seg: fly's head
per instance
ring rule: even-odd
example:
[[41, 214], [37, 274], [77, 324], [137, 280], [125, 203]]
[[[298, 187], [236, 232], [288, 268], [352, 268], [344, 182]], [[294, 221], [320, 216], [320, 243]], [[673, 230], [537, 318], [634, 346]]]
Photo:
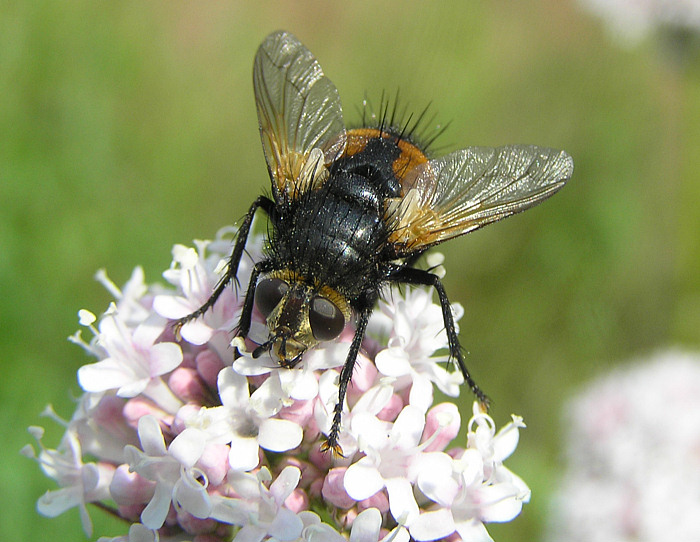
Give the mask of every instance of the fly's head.
[[271, 356], [282, 367], [291, 368], [298, 364], [306, 351], [314, 347], [320, 342], [337, 338], [343, 330], [351, 315], [350, 307], [346, 298], [331, 288], [323, 285], [311, 284], [290, 272], [274, 272], [264, 278], [257, 284], [255, 294], [255, 303], [258, 309], [266, 319], [269, 332], [268, 340], [257, 348], [252, 354], [256, 357], [269, 350]]

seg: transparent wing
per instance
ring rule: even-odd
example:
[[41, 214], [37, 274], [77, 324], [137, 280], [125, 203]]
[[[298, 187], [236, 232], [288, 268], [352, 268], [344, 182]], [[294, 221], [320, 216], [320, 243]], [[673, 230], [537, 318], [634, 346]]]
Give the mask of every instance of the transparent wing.
[[573, 160], [565, 151], [526, 145], [514, 145], [495, 148], [471, 147], [422, 164], [408, 173], [402, 183], [402, 197], [390, 201], [384, 213], [392, 232], [390, 240], [397, 247], [399, 254], [408, 254], [466, 233], [534, 206], [555, 193], [566, 183], [573, 173]]
[[255, 98], [264, 152], [273, 181], [273, 191], [276, 199], [283, 193], [294, 196], [310, 188], [310, 184], [323, 178], [321, 168], [339, 156], [345, 147], [345, 130], [340, 100], [336, 87], [323, 73], [319, 64], [309, 50], [290, 33], [279, 31], [268, 36], [259, 47], [255, 58], [253, 76]]

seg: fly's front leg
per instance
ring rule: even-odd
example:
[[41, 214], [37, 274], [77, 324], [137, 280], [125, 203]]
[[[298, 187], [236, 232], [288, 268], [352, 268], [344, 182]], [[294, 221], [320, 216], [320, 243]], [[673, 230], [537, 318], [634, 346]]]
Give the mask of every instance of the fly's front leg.
[[250, 330], [252, 314], [254, 305], [255, 291], [260, 274], [269, 272], [274, 270], [272, 263], [268, 260], [264, 260], [256, 263], [252, 271], [246, 293], [243, 306], [236, 331], [236, 337], [240, 337], [245, 338]]
[[484, 408], [487, 409], [490, 401], [486, 394], [480, 389], [470, 374], [464, 360], [449, 300], [445, 290], [438, 276], [425, 270], [408, 267], [398, 267], [389, 275], [388, 280], [399, 283], [430, 286], [434, 287], [437, 292], [441, 307], [451, 357], [456, 360], [465, 381]]
[[176, 335], [179, 336], [179, 332], [183, 325], [201, 316], [214, 305], [230, 282], [236, 278], [237, 273], [240, 261], [244, 251], [250, 229], [256, 210], [260, 207], [268, 216], [273, 212], [274, 202], [268, 198], [263, 196], [259, 196], [250, 207], [244, 218], [238, 231], [235, 245], [226, 268], [225, 274], [220, 280], [209, 298], [202, 306], [190, 314], [175, 321], [174, 327]]
[[351, 379], [356, 361], [366, 329], [373, 307], [369, 307], [361, 312], [358, 319], [356, 331], [343, 367], [340, 374], [338, 400], [334, 408], [334, 414], [331, 427], [325, 442], [321, 446], [321, 452], [332, 451], [335, 456], [343, 457], [342, 449], [338, 442], [341, 425], [343, 405], [347, 390], [347, 387]]

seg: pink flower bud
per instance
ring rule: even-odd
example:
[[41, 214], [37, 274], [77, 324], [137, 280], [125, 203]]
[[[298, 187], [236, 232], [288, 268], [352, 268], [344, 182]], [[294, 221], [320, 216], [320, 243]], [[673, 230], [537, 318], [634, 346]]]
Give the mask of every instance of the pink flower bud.
[[197, 462], [198, 467], [203, 470], [207, 477], [211, 486], [217, 486], [223, 482], [229, 469], [229, 453], [230, 449], [228, 445], [222, 444], [210, 444], [205, 447], [203, 454]]
[[371, 508], [377, 508], [383, 515], [389, 511], [389, 502], [388, 497], [385, 491], [379, 491], [367, 499], [366, 499], [357, 503], [358, 512]]
[[322, 491], [325, 480], [324, 478], [317, 478], [308, 486], [307, 493], [310, 499], [316, 500], [320, 500], [322, 497]]
[[224, 368], [224, 364], [221, 359], [216, 353], [209, 349], [206, 349], [198, 354], [195, 359], [196, 367], [197, 371], [207, 385], [214, 390], [217, 388], [217, 380], [219, 372]]
[[309, 453], [309, 460], [315, 467], [321, 471], [325, 471], [331, 468], [332, 462], [332, 455], [328, 453], [321, 451], [320, 446], [313, 446]]
[[213, 519], [200, 519], [195, 517], [191, 514], [182, 510], [177, 510], [177, 522], [188, 534], [209, 534], [216, 529], [218, 522]]
[[124, 407], [123, 414], [129, 425], [136, 429], [138, 426], [138, 422], [143, 416], [152, 415], [156, 417], [159, 421], [162, 429], [166, 432], [173, 420], [173, 416], [167, 413], [158, 407], [151, 401], [140, 396], [135, 397], [135, 398], [128, 400]]
[[110, 485], [110, 493], [112, 497], [117, 504], [122, 506], [141, 505], [149, 502], [154, 493], [156, 483], [142, 477], [138, 474], [134, 472], [130, 472], [128, 465], [123, 464], [116, 469]]
[[423, 434], [422, 443], [432, 438], [432, 441], [424, 448], [424, 452], [440, 451], [444, 450], [451, 441], [455, 438], [459, 431], [461, 422], [461, 418], [457, 407], [452, 403], [446, 402], [435, 406], [428, 411], [426, 418], [426, 423]]
[[381, 420], [391, 422], [395, 421], [401, 411], [405, 407], [404, 402], [401, 397], [397, 394], [393, 394], [389, 402], [376, 416]]
[[343, 481], [347, 468], [343, 467], [331, 469], [326, 476], [322, 488], [322, 494], [325, 499], [336, 507], [346, 509], [353, 507], [357, 502], [346, 493]]
[[313, 418], [314, 406], [314, 400], [297, 400], [291, 405], [282, 409], [279, 413], [279, 417], [286, 420], [291, 421], [305, 428]]
[[309, 506], [309, 498], [306, 492], [300, 488], [296, 488], [285, 501], [285, 506], [294, 513], [298, 513], [305, 510], [308, 510]]
[[146, 505], [144, 504], [131, 504], [127, 505], [122, 505], [118, 506], [118, 512], [120, 517], [135, 523], [140, 521], [140, 517]]
[[207, 393], [199, 376], [196, 370], [191, 368], [186, 368], [180, 367], [172, 372], [168, 380], [168, 385], [178, 398], [185, 402], [193, 402], [201, 404], [204, 402]]

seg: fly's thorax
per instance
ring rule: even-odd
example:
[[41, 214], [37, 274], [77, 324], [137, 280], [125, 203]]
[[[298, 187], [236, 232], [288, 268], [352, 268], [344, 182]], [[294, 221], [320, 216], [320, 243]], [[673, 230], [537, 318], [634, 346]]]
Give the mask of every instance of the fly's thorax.
[[263, 346], [281, 366], [290, 368], [300, 362], [305, 351], [315, 346], [320, 342], [334, 339], [339, 336], [351, 316], [351, 310], [348, 300], [341, 294], [329, 286], [315, 283], [289, 270], [271, 272], [258, 282], [255, 295], [256, 306], [266, 319], [269, 332], [269, 340]]
[[367, 155], [365, 161], [376, 164], [386, 160], [399, 184], [409, 170], [428, 161], [424, 152], [420, 147], [401, 135], [402, 131], [395, 128], [382, 129], [372, 128], [360, 128], [347, 131], [346, 137], [347, 143], [343, 157]]

